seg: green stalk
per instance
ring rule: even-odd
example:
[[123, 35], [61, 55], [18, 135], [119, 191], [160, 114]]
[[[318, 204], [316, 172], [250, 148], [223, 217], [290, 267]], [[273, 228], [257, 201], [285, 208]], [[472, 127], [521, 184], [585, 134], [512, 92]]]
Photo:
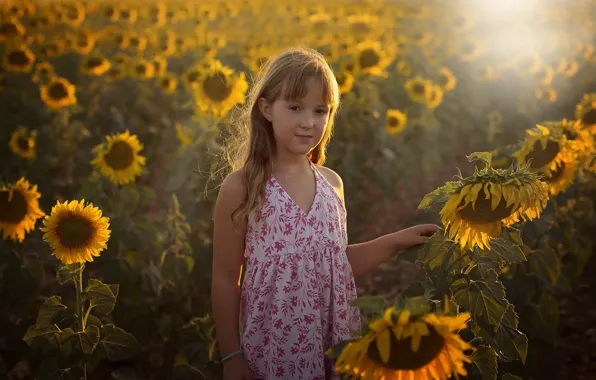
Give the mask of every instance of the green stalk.
[[[78, 273], [78, 277], [75, 281], [76, 295], [76, 300], [77, 318], [78, 328], [79, 332], [84, 332], [85, 328], [85, 323], [83, 315], [84, 307], [82, 303], [82, 289], [83, 285], [82, 278], [82, 272], [83, 272], [80, 262], [77, 266]], [[84, 380], [87, 380], [86, 364], [83, 362], [83, 368]]]

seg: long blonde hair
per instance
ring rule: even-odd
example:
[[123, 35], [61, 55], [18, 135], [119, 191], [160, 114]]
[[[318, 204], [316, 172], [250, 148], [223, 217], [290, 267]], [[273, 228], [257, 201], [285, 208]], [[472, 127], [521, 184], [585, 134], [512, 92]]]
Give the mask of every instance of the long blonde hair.
[[306, 156], [316, 165], [322, 165], [326, 159], [326, 148], [332, 134], [334, 118], [340, 103], [340, 96], [335, 75], [323, 56], [315, 50], [303, 47], [294, 47], [280, 53], [266, 62], [257, 76], [238, 119], [232, 122], [234, 129], [226, 143], [225, 152], [228, 165], [232, 171], [243, 169], [243, 181], [246, 188], [246, 195], [243, 202], [232, 214], [232, 220], [245, 219], [256, 209], [262, 205], [266, 183], [272, 173], [272, 159], [276, 152], [276, 145], [271, 123], [263, 116], [258, 106], [258, 100], [263, 96], [271, 105], [276, 99], [292, 100], [304, 98], [307, 91], [307, 79], [313, 78], [321, 82], [324, 92], [324, 98], [330, 108], [328, 124], [320, 142]]

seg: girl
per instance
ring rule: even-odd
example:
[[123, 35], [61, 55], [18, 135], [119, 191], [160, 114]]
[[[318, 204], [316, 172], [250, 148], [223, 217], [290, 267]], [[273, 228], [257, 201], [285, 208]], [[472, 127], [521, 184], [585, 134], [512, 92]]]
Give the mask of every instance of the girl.
[[[370, 242], [348, 245], [343, 184], [339, 175], [322, 165], [326, 158], [326, 147], [332, 134], [333, 120], [339, 105], [338, 85], [331, 69], [323, 57], [313, 49], [293, 48], [268, 61], [256, 80], [246, 104], [243, 133], [237, 134], [240, 148], [233, 152], [231, 165], [234, 171], [226, 177], [221, 186], [215, 208], [212, 295], [213, 311], [225, 380], [254, 379], [339, 379], [324, 351], [332, 346], [354, 336], [361, 327], [358, 309], [350, 305], [356, 297], [354, 277], [365, 273], [394, 256], [395, 252], [424, 242], [440, 227], [433, 225], [421, 225], [380, 237]], [[240, 293], [238, 283], [244, 255], [246, 264]]]

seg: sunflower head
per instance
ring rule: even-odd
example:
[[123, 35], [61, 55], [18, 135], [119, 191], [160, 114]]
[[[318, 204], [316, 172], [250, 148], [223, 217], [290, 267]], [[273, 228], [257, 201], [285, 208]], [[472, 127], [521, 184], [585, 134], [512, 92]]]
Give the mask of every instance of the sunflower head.
[[367, 378], [401, 378], [407, 376], [414, 378], [428, 378], [432, 376], [445, 379], [458, 374], [465, 376], [464, 362], [471, 362], [464, 352], [474, 348], [460, 338], [457, 331], [467, 327], [466, 322], [470, 317], [469, 313], [463, 313], [455, 317], [425, 312], [414, 313], [408, 309], [398, 309], [391, 307], [386, 309], [382, 317], [369, 323], [367, 332], [360, 340], [348, 342], [336, 362], [336, 371]]
[[23, 25], [19, 22], [18, 18], [10, 17], [0, 22], [0, 42], [21, 37], [25, 35], [26, 31]]
[[559, 166], [561, 162], [575, 161], [575, 154], [571, 148], [570, 144], [562, 130], [559, 130], [541, 125], [537, 125], [535, 129], [526, 130], [527, 136], [518, 152], [514, 154], [516, 158], [521, 165], [528, 165], [531, 171], [542, 172], [549, 176], [551, 170], [555, 170]]
[[414, 102], [419, 103], [426, 104], [429, 100], [430, 93], [433, 86], [432, 82], [418, 75], [416, 77], [409, 79], [405, 82], [405, 87], [410, 97]]
[[31, 51], [28, 46], [24, 45], [20, 45], [13, 47], [4, 52], [4, 66], [8, 71], [26, 73], [30, 71], [35, 61], [35, 55]]
[[584, 94], [584, 95], [580, 103], [577, 104], [575, 113], [576, 119], [581, 121], [584, 126], [593, 130], [596, 130], [596, 92], [594, 93]]
[[141, 174], [146, 160], [143, 156], [139, 154], [143, 147], [136, 135], [131, 135], [127, 129], [126, 132], [107, 137], [105, 142], [97, 146], [94, 150], [96, 158], [90, 163], [99, 169], [102, 174], [116, 184], [125, 184], [134, 180], [137, 176]]
[[32, 186], [26, 179], [22, 178], [13, 184], [5, 185], [0, 186], [0, 229], [3, 238], [21, 242], [25, 239], [25, 234], [33, 230], [37, 220], [46, 214], [39, 208], [38, 199], [42, 196], [37, 190], [37, 185]]
[[58, 203], [52, 208], [51, 214], [43, 220], [44, 227], [39, 229], [44, 233], [43, 238], [52, 247], [53, 253], [64, 265], [77, 263], [92, 262], [94, 256], [99, 256], [100, 252], [107, 247], [107, 242], [110, 236], [109, 223], [109, 218], [103, 216], [101, 210], [90, 203], [86, 204], [85, 200]]
[[442, 88], [443, 91], [450, 91], [454, 89], [457, 83], [457, 79], [448, 67], [442, 67], [439, 72], [439, 76], [437, 81], [438, 85]]
[[47, 84], [40, 87], [40, 96], [43, 102], [49, 107], [53, 109], [57, 109], [76, 104], [75, 88], [66, 78], [56, 77], [52, 77]]
[[23, 158], [27, 159], [31, 159], [35, 157], [35, 142], [37, 131], [29, 132], [23, 127], [18, 127], [12, 134], [10, 140], [9, 145], [12, 151], [17, 155]]
[[245, 99], [245, 94], [248, 88], [244, 73], [235, 74], [231, 68], [224, 66], [219, 60], [213, 60], [209, 64], [205, 64], [199, 72], [198, 84], [195, 88], [194, 94], [199, 108], [204, 112], [210, 113], [221, 116], [225, 115], [229, 110], [237, 104], [243, 103]]
[[357, 74], [366, 74], [384, 77], [387, 76], [385, 70], [393, 60], [394, 56], [393, 51], [389, 46], [383, 46], [380, 41], [364, 41], [356, 45], [353, 60], [356, 65], [355, 69]]
[[95, 53], [94, 55], [88, 55], [84, 60], [81, 66], [81, 71], [89, 75], [98, 76], [102, 75], [110, 69], [111, 65], [110, 61], [109, 61], [104, 57]]
[[531, 220], [539, 217], [549, 198], [548, 185], [540, 180], [542, 174], [531, 172], [528, 166], [505, 169], [495, 169], [491, 166], [492, 154], [485, 152], [468, 155], [469, 161], [483, 161], [484, 169], [476, 168], [472, 176], [465, 178], [459, 176], [457, 181], [449, 182], [444, 186], [425, 196], [418, 208], [426, 208], [439, 199], [447, 201], [440, 212], [441, 218], [449, 238], [459, 243], [462, 249], [473, 249], [477, 246], [481, 249], [490, 249], [490, 239], [500, 236], [502, 227], [506, 227], [522, 220]]
[[403, 131], [406, 126], [407, 122], [407, 118], [406, 114], [399, 110], [393, 109], [389, 109], [386, 113], [386, 119], [385, 128], [388, 133], [392, 135], [398, 134]]

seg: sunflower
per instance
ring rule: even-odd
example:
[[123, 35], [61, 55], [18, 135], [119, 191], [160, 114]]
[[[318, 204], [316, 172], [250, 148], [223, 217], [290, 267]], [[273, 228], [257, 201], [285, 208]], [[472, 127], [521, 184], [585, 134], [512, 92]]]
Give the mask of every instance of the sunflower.
[[472, 61], [479, 57], [481, 54], [481, 48], [475, 41], [471, 40], [464, 40], [458, 45], [457, 49], [457, 53], [461, 61], [467, 62]]
[[425, 379], [446, 380], [455, 375], [467, 375], [463, 362], [472, 363], [463, 351], [474, 350], [470, 344], [461, 339], [457, 331], [466, 328], [470, 313], [462, 313], [454, 317], [431, 313], [413, 316], [408, 309], [398, 311], [392, 307], [386, 310], [383, 317], [369, 323], [369, 330], [360, 340], [350, 342], [342, 351], [335, 364], [337, 371], [366, 379]]
[[143, 149], [143, 145], [139, 141], [136, 135], [131, 135], [127, 129], [125, 132], [107, 137], [105, 142], [95, 147], [93, 151], [96, 155], [95, 159], [91, 161], [92, 165], [100, 169], [101, 173], [113, 182], [117, 184], [125, 184], [134, 180], [136, 176], [141, 175], [146, 159], [138, 153]]
[[149, 79], [155, 77], [155, 69], [153, 63], [145, 59], [141, 58], [137, 58], [135, 61], [131, 62], [130, 67], [130, 75], [137, 78], [142, 79]]
[[114, 65], [123, 66], [127, 65], [130, 61], [130, 57], [126, 54], [122, 53], [117, 53], [112, 56], [110, 60]]
[[548, 128], [542, 125], [537, 125], [535, 129], [526, 130], [527, 136], [519, 151], [514, 154], [518, 162], [522, 165], [529, 165], [530, 170], [537, 172], [542, 172], [549, 176], [551, 170], [555, 170], [563, 162], [570, 162], [575, 160], [575, 155], [568, 140], [562, 131], [552, 128]]
[[392, 109], [388, 109], [386, 113], [386, 118], [385, 129], [390, 135], [394, 135], [399, 133], [403, 131], [406, 126], [407, 122], [407, 115], [400, 110]]
[[67, 37], [67, 40], [71, 49], [78, 53], [83, 55], [88, 54], [92, 51], [96, 44], [96, 38], [93, 32], [89, 30], [78, 30], [77, 32], [72, 34]]
[[416, 77], [409, 79], [405, 82], [405, 87], [410, 97], [414, 102], [424, 104], [428, 102], [432, 86], [433, 86], [431, 81], [423, 78], [419, 74]]
[[154, 68], [155, 72], [155, 76], [160, 77], [166, 74], [168, 65], [168, 62], [166, 58], [159, 56], [154, 56], [151, 60], [151, 62]]
[[556, 122], [544, 122], [542, 124], [554, 129], [565, 136], [570, 150], [576, 155], [579, 161], [582, 161], [589, 158], [593, 153], [595, 149], [595, 144], [594, 139], [588, 130], [584, 128], [579, 120], [573, 120], [563, 119]]
[[113, 66], [106, 72], [105, 77], [108, 81], [113, 81], [118, 80], [124, 78], [126, 74], [125, 69], [121, 66]]
[[167, 93], [172, 93], [176, 90], [178, 83], [176, 76], [174, 74], [168, 73], [158, 78], [158, 82], [163, 91]]
[[61, 20], [65, 23], [71, 26], [76, 27], [81, 25], [85, 19], [86, 15], [86, 11], [84, 5], [76, 2], [71, 2], [69, 3], [63, 3], [58, 5], [58, 12], [61, 16]]
[[81, 72], [82, 72], [88, 75], [98, 76], [102, 75], [110, 69], [111, 63], [104, 57], [100, 55], [96, 54], [91, 54], [93, 55], [86, 56], [81, 65]]
[[0, 230], [2, 230], [2, 236], [5, 240], [10, 239], [21, 242], [25, 239], [25, 234], [33, 230], [37, 220], [46, 214], [39, 208], [38, 199], [42, 196], [37, 191], [37, 185], [32, 186], [26, 179], [22, 178], [12, 185], [4, 185], [0, 187]]
[[349, 35], [353, 38], [360, 41], [368, 37], [372, 34], [377, 30], [378, 22], [378, 17], [372, 15], [366, 14], [349, 15], [346, 20], [348, 24], [350, 31]]
[[76, 89], [66, 78], [56, 77], [52, 77], [47, 84], [42, 85], [40, 88], [40, 96], [42, 101], [48, 106], [53, 109], [57, 109], [76, 104], [77, 100], [75, 94]]
[[554, 196], [566, 190], [574, 181], [578, 172], [578, 166], [577, 162], [567, 162], [569, 163], [562, 162], [556, 169], [551, 171], [549, 175], [544, 176], [542, 180], [549, 185], [549, 190], [551, 195]]
[[353, 87], [355, 81], [353, 76], [350, 72], [340, 71], [335, 73], [335, 77], [339, 87], [339, 90], [340, 94], [345, 94], [349, 92], [350, 92]]
[[412, 68], [410, 62], [404, 59], [400, 59], [397, 63], [397, 71], [402, 75], [407, 77], [411, 75], [412, 73]]
[[44, 227], [39, 229], [44, 233], [43, 238], [51, 247], [55, 256], [65, 265], [76, 263], [92, 262], [94, 256], [99, 256], [100, 252], [107, 247], [107, 242], [110, 236], [109, 223], [109, 218], [102, 216], [102, 211], [91, 203], [85, 204], [85, 200], [75, 201], [60, 203], [59, 201], [52, 209], [50, 215], [45, 217], [43, 221]]
[[355, 47], [354, 60], [356, 64], [355, 73], [358, 74], [371, 75], [384, 77], [388, 76], [385, 70], [393, 60], [394, 57], [389, 46], [382, 46], [381, 42], [369, 40], [358, 43]]
[[176, 123], [175, 127], [176, 131], [176, 136], [178, 140], [182, 146], [186, 146], [192, 144], [193, 140], [193, 135], [186, 132], [184, 128], [180, 123]]
[[243, 71], [236, 75], [231, 68], [226, 67], [219, 60], [213, 60], [209, 68], [200, 72], [199, 82], [200, 84], [195, 90], [194, 95], [200, 109], [204, 112], [210, 113], [221, 116], [225, 115], [229, 110], [237, 104], [242, 104], [245, 99], [245, 94], [248, 88], [248, 84]]
[[126, 36], [126, 42], [123, 42], [127, 48], [137, 53], [142, 52], [146, 49], [148, 42], [146, 37], [137, 33], [132, 32]]
[[438, 84], [445, 93], [454, 89], [457, 83], [457, 79], [448, 67], [442, 67], [439, 72]]
[[0, 22], [0, 42], [2, 42], [13, 39], [22, 37], [26, 34], [26, 30], [24, 26], [20, 22], [17, 18], [12, 17]]
[[35, 157], [35, 141], [37, 133], [35, 130], [30, 133], [23, 127], [18, 127], [12, 134], [9, 142], [9, 146], [14, 153], [19, 156], [26, 159], [31, 159]]
[[430, 109], [434, 109], [438, 107], [442, 102], [443, 101], [444, 93], [440, 86], [438, 85], [431, 85], [426, 104], [426, 107]]
[[37, 50], [37, 54], [40, 58], [44, 58], [44, 59], [48, 58], [57, 57], [61, 55], [66, 51], [66, 47], [65, 43], [61, 40], [56, 39], [52, 39], [39, 46]]
[[18, 45], [5, 51], [4, 56], [3, 64], [5, 69], [12, 72], [17, 72], [26, 73], [30, 71], [35, 61], [35, 55], [31, 51], [26, 45]]
[[39, 83], [44, 84], [48, 82], [51, 77], [55, 75], [54, 71], [54, 67], [47, 61], [37, 62], [35, 66], [34, 73], [31, 80], [35, 83]]
[[[440, 193], [449, 198], [440, 212], [442, 221], [445, 226], [449, 239], [459, 242], [462, 249], [474, 249], [475, 245], [481, 249], [490, 248], [490, 239], [500, 236], [502, 227], [507, 227], [521, 220], [531, 220], [539, 217], [549, 198], [547, 184], [539, 180], [540, 174], [531, 172], [527, 166], [521, 168], [495, 169], [491, 167], [491, 158], [483, 159], [484, 169], [476, 169], [472, 176], [465, 178], [459, 177], [457, 181], [451, 182], [431, 194]], [[426, 196], [422, 203], [428, 206], [429, 200]], [[477, 159], [479, 154], [470, 156], [470, 160]]]
[[580, 120], [584, 126], [592, 129], [596, 129], [596, 92], [592, 93], [586, 94], [585, 93], [580, 103], [576, 105], [576, 109], [575, 113], [576, 119]]

